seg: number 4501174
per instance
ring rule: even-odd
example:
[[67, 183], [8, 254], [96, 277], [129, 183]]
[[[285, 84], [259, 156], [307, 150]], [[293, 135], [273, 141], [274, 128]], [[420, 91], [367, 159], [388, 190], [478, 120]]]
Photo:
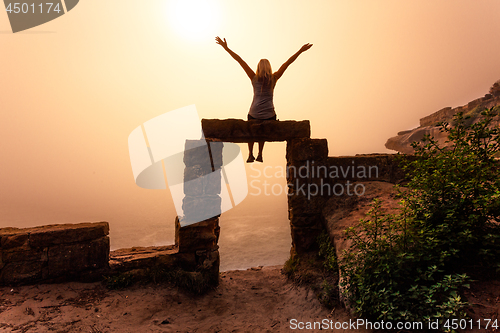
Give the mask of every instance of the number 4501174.
[[476, 323], [478, 329], [498, 329], [499, 326], [496, 318], [495, 320], [489, 319], [479, 319], [475, 321], [471, 319], [468, 320], [464, 319], [459, 320], [457, 319], [449, 319], [444, 323], [443, 327], [448, 330], [467, 329], [473, 329]]
[[33, 3], [29, 4], [27, 3], [9, 3], [5, 10], [9, 13], [36, 13], [44, 13], [45, 9], [47, 11], [45, 13], [50, 13], [50, 11], [60, 13], [61, 10], [58, 2], [54, 7], [54, 3], [44, 3], [46, 4], [41, 3], [37, 6]]

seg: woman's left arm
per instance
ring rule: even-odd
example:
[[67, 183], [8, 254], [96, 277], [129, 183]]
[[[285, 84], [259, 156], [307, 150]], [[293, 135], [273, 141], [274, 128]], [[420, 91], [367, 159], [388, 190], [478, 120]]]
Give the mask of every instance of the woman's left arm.
[[280, 78], [283, 74], [290, 64], [294, 62], [300, 54], [310, 49], [313, 45], [308, 43], [309, 44], [304, 44], [301, 48], [280, 67], [278, 71], [274, 73], [275, 78], [276, 80]]

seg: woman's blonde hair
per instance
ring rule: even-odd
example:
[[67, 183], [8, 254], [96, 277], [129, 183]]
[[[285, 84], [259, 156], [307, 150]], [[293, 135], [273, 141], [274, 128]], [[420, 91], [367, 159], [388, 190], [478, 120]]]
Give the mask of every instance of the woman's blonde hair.
[[271, 83], [272, 79], [272, 70], [271, 65], [268, 59], [261, 59], [258, 64], [256, 72], [256, 76], [257, 80], [262, 81], [264, 81], [264, 83]]

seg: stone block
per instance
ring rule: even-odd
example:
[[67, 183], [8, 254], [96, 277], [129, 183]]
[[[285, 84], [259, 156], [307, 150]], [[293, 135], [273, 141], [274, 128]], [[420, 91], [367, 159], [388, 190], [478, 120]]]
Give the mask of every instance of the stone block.
[[[335, 182], [341, 182], [347, 180], [356, 182], [381, 181], [394, 183], [398, 183], [404, 180], [405, 176], [404, 172], [399, 164], [396, 154], [366, 154], [346, 157], [329, 157], [327, 162], [329, 170], [329, 178]], [[412, 155], [399, 158], [414, 159]]]
[[89, 265], [91, 269], [108, 268], [109, 266], [110, 241], [109, 237], [107, 236], [90, 242], [89, 247]]
[[323, 224], [323, 218], [321, 214], [313, 214], [309, 215], [305, 215], [297, 216], [291, 215], [290, 218], [290, 222], [291, 226], [296, 227], [321, 227]]
[[350, 180], [351, 181], [388, 181], [391, 179], [392, 169], [392, 164], [389, 163], [389, 154], [371, 154], [369, 155], [360, 155], [345, 157], [329, 157], [328, 160], [329, 177], [334, 181]]
[[210, 174], [213, 172], [210, 164], [208, 165], [200, 166], [200, 165], [185, 167], [184, 172], [184, 182], [192, 181]]
[[216, 218], [213, 218], [197, 223], [182, 227], [178, 218], [175, 219], [175, 243], [181, 253], [184, 252], [194, 252], [201, 250], [212, 250], [217, 247], [218, 238], [220, 230], [218, 223], [220, 219]]
[[195, 252], [179, 252], [175, 254], [176, 266], [181, 269], [187, 271], [192, 271], [196, 270], [197, 267], [196, 256]]
[[317, 214], [321, 212], [327, 199], [319, 196], [312, 197], [308, 199], [308, 196], [298, 195], [293, 194], [288, 196], [288, 205], [290, 214], [295, 216], [306, 215]]
[[211, 161], [208, 146], [206, 140], [186, 140], [183, 160], [185, 165], [188, 167], [195, 166], [200, 166], [207, 167], [211, 169]]
[[95, 223], [88, 223], [68, 224], [50, 225], [25, 229], [29, 234], [29, 245], [33, 248], [39, 247], [41, 248], [58, 244], [84, 242], [103, 237], [109, 234], [109, 224], [106, 222], [99, 222]]
[[313, 160], [319, 165], [328, 158], [328, 145], [326, 139], [294, 139], [287, 141], [286, 156], [289, 166], [297, 165], [300, 162], [310, 161], [311, 165]]
[[49, 248], [48, 253], [48, 258], [49, 276], [52, 278], [64, 276], [68, 276], [70, 278], [85, 270], [106, 267], [108, 266], [109, 256], [109, 237], [103, 237], [93, 241], [83, 243], [65, 244], [55, 245]]
[[210, 142], [210, 151], [213, 165], [215, 169], [219, 169], [222, 166], [223, 162], [223, 150], [224, 146], [223, 142]]
[[3, 284], [19, 284], [30, 283], [35, 282], [41, 279], [42, 273], [42, 268], [44, 263], [40, 261], [25, 261], [21, 262], [16, 262], [6, 263], [0, 273], [0, 282]]
[[3, 236], [1, 236], [1, 248], [5, 250], [5, 249], [9, 249], [14, 248], [26, 246], [28, 242], [29, 236], [30, 235], [26, 232], [22, 232], [24, 233], [19, 233], [7, 234]]
[[213, 141], [232, 142], [270, 141], [284, 141], [299, 138], [310, 138], [310, 124], [308, 120], [302, 121], [269, 121], [255, 120], [247, 121], [239, 119], [202, 119], [202, 126], [205, 138]]
[[161, 247], [138, 247], [121, 249], [110, 252], [109, 259], [109, 264], [111, 271], [116, 273], [138, 269], [151, 267], [155, 265], [170, 265], [171, 262], [175, 262], [175, 256], [178, 250], [173, 246], [163, 246]]
[[2, 261], [6, 263], [13, 262], [37, 261], [47, 261], [47, 248], [39, 248], [31, 249], [27, 247], [21, 248], [16, 248], [8, 250], [4, 250], [2, 254]]
[[322, 232], [322, 228], [318, 227], [296, 227], [292, 226], [291, 229], [292, 243], [292, 247], [293, 245], [295, 251], [299, 254], [304, 253], [310, 251], [317, 250], [318, 246], [317, 241], [318, 235]]
[[221, 170], [219, 169], [204, 176], [193, 179], [188, 181], [184, 181], [184, 193], [189, 196], [217, 195], [221, 193], [221, 183], [222, 179]]
[[205, 220], [214, 217], [221, 215], [221, 198], [217, 195], [203, 195], [205, 196], [197, 197], [185, 196], [183, 199], [183, 203], [182, 208], [184, 212], [183, 224], [188, 223], [192, 221], [196, 222]]

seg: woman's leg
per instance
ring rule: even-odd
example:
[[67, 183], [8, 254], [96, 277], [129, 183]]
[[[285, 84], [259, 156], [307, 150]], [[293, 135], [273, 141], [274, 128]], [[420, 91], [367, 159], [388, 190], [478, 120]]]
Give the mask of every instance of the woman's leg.
[[254, 142], [249, 142], [248, 144], [249, 152], [249, 156], [247, 160], [247, 163], [251, 163], [255, 161], [255, 157], [253, 155], [253, 150]]
[[256, 160], [259, 162], [263, 162], [263, 159], [262, 154], [265, 142], [261, 141], [263, 142], [258, 142], [259, 146], [259, 152]]

